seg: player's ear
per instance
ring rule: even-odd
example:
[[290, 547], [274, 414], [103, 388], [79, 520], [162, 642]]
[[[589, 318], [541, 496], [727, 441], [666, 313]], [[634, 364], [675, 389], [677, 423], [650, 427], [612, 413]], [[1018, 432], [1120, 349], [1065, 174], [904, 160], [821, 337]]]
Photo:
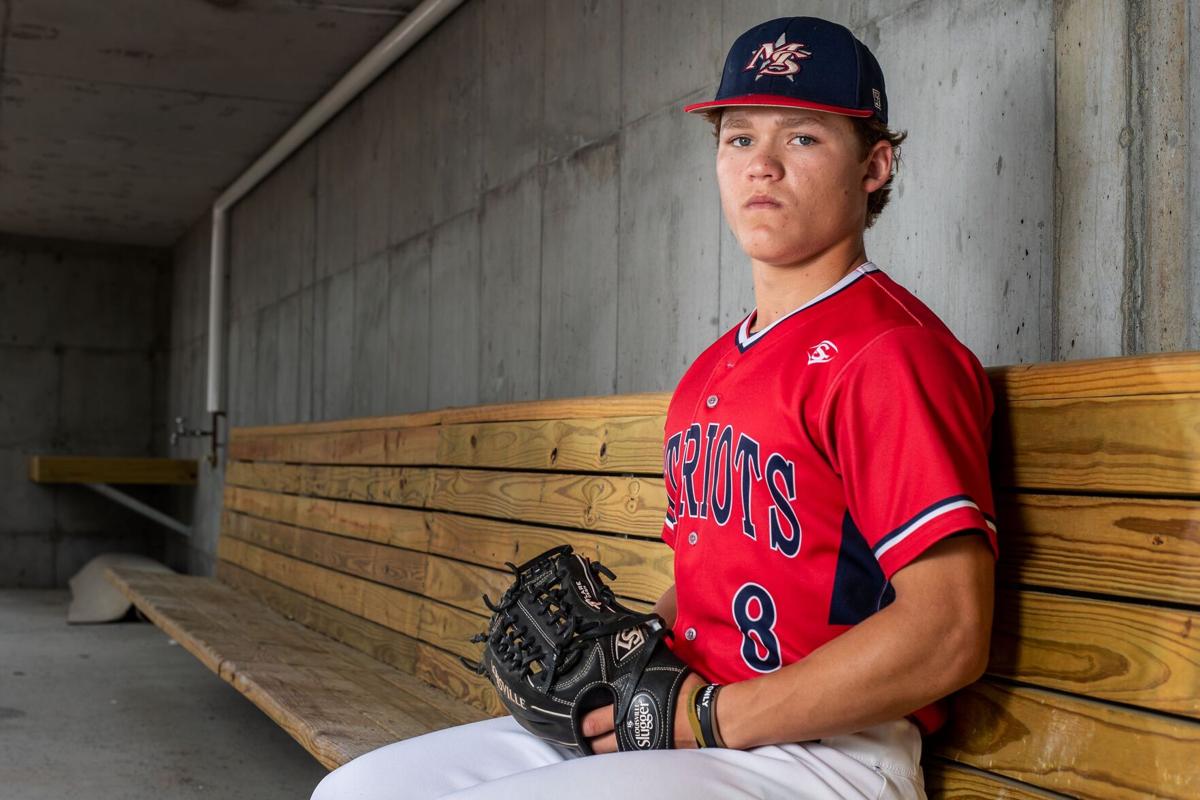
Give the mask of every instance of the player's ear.
[[891, 143], [885, 140], [880, 140], [871, 147], [864, 162], [865, 172], [863, 180], [863, 188], [865, 193], [869, 194], [883, 187], [892, 175], [894, 152]]

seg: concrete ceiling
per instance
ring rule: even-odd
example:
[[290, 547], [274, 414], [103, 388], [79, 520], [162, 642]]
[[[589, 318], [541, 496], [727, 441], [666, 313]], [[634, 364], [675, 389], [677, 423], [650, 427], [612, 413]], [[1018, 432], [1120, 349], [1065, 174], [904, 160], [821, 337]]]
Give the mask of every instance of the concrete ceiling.
[[0, 0], [0, 233], [169, 247], [207, 210], [215, 197], [420, 0]]

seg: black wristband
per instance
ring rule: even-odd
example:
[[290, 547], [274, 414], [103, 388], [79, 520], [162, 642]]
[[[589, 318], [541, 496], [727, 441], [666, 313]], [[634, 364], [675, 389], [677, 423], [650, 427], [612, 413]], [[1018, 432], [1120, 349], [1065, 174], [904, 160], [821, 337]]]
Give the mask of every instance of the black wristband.
[[716, 697], [721, 687], [716, 684], [708, 684], [696, 694], [696, 713], [699, 721], [699, 725], [703, 738], [702, 747], [718, 747], [723, 746], [716, 735], [714, 710]]

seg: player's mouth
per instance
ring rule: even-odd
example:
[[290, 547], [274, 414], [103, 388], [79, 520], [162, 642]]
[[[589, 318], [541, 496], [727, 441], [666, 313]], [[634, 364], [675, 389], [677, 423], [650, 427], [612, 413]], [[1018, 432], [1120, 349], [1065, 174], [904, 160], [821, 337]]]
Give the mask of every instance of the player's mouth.
[[767, 210], [780, 208], [782, 204], [771, 196], [763, 194], [755, 194], [744, 204], [744, 208], [754, 210]]

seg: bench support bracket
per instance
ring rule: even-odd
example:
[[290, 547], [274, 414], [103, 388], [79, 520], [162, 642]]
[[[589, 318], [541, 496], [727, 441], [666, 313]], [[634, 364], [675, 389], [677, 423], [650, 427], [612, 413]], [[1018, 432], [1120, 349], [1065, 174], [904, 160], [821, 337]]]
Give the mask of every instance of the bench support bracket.
[[185, 536], [191, 536], [191, 527], [127, 494], [104, 483], [84, 483], [86, 487], [159, 523]]

